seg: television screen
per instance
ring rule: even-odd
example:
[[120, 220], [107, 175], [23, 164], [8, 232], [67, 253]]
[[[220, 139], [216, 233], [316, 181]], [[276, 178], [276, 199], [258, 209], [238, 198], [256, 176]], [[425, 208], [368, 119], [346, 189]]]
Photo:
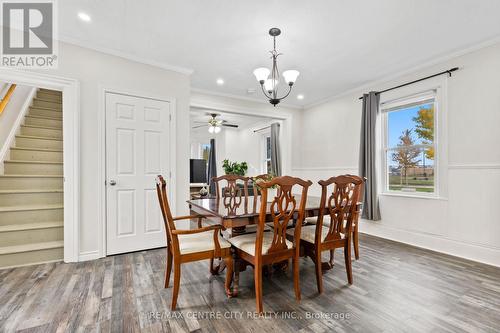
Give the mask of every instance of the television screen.
[[206, 183], [207, 181], [207, 164], [206, 160], [202, 159], [190, 159], [190, 183]]

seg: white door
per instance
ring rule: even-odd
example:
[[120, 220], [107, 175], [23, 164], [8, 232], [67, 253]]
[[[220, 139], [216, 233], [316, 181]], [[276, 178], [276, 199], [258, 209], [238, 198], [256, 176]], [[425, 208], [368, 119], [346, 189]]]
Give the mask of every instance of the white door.
[[106, 145], [107, 227], [107, 242], [106, 247], [108, 255], [141, 250], [165, 246], [166, 242], [162, 219], [155, 187], [155, 175], [162, 174], [168, 181], [170, 172], [169, 149], [170, 107], [169, 102], [112, 93], [106, 93]]

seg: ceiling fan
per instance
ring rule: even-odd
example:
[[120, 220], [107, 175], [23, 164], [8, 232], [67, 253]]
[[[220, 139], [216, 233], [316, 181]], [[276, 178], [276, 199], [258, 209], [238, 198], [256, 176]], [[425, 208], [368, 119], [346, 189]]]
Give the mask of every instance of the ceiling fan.
[[208, 121], [208, 123], [196, 121], [194, 123], [204, 124], [191, 127], [194, 129], [199, 128], [206, 126], [208, 126], [208, 131], [211, 133], [218, 133], [222, 130], [221, 129], [222, 126], [227, 127], [238, 128], [238, 125], [229, 123], [225, 120], [219, 120], [215, 118], [219, 115], [215, 113], [207, 113], [210, 117]]

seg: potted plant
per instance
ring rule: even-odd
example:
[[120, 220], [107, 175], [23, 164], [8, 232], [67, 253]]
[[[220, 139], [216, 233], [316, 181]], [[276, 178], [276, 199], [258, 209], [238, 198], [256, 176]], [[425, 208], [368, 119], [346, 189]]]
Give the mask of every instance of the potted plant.
[[235, 175], [244, 176], [248, 170], [248, 166], [246, 162], [240, 162], [242, 163], [235, 162], [231, 162], [227, 159], [223, 160], [223, 168], [225, 172], [227, 175], [231, 174]]

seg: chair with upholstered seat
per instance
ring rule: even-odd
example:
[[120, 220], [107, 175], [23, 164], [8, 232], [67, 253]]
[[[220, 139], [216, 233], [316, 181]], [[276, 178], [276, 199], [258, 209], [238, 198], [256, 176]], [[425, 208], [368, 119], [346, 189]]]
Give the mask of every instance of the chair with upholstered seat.
[[[161, 175], [156, 178], [156, 186], [159, 202], [165, 225], [167, 242], [167, 262], [165, 282], [165, 288], [168, 288], [172, 267], [173, 265], [174, 273], [174, 287], [172, 297], [171, 310], [175, 310], [176, 307], [180, 284], [181, 264], [196, 261], [216, 258], [224, 258], [227, 268], [225, 286], [225, 290], [228, 297], [232, 296], [230, 288], [233, 271], [233, 263], [230, 243], [218, 235], [223, 226], [219, 225], [200, 227], [204, 216], [184, 216], [176, 218], [172, 217], [166, 193], [166, 183]], [[191, 230], [180, 230], [176, 228], [175, 222], [182, 220], [189, 220], [192, 219], [197, 219], [199, 228]]]
[[[299, 251], [301, 226], [304, 218], [308, 188], [313, 183], [297, 178], [284, 176], [275, 178], [268, 182], [259, 183], [260, 190], [259, 201], [259, 215], [256, 233], [232, 237], [228, 240], [233, 246], [236, 255], [235, 268], [235, 274], [239, 274], [239, 262], [243, 260], [254, 267], [254, 275], [257, 311], [263, 312], [262, 291], [262, 267], [268, 265], [292, 259], [293, 263], [294, 286], [296, 299], [300, 301], [299, 272]], [[292, 241], [286, 240], [286, 228], [292, 224], [295, 213], [297, 213], [297, 227]], [[278, 195], [272, 199], [271, 203], [267, 203], [268, 188], [275, 186], [278, 186]], [[264, 232], [266, 218], [269, 214], [274, 226], [271, 232]], [[301, 188], [300, 204], [292, 193], [293, 188]]]
[[[307, 225], [302, 227], [301, 238], [301, 245], [304, 250], [304, 255], [309, 256], [315, 263], [318, 292], [323, 293], [322, 272], [323, 264], [328, 264], [321, 261], [321, 253], [324, 251], [332, 251], [337, 248], [344, 248], [344, 253], [347, 276], [349, 284], [353, 283], [351, 260], [351, 243], [353, 221], [359, 213], [358, 206], [363, 179], [356, 176], [338, 176], [319, 182], [322, 188], [322, 192], [319, 213], [317, 221], [315, 225]], [[291, 239], [294, 234], [294, 229], [290, 229], [286, 232]], [[325, 216], [329, 216], [330, 222], [328, 226], [324, 224]]]

